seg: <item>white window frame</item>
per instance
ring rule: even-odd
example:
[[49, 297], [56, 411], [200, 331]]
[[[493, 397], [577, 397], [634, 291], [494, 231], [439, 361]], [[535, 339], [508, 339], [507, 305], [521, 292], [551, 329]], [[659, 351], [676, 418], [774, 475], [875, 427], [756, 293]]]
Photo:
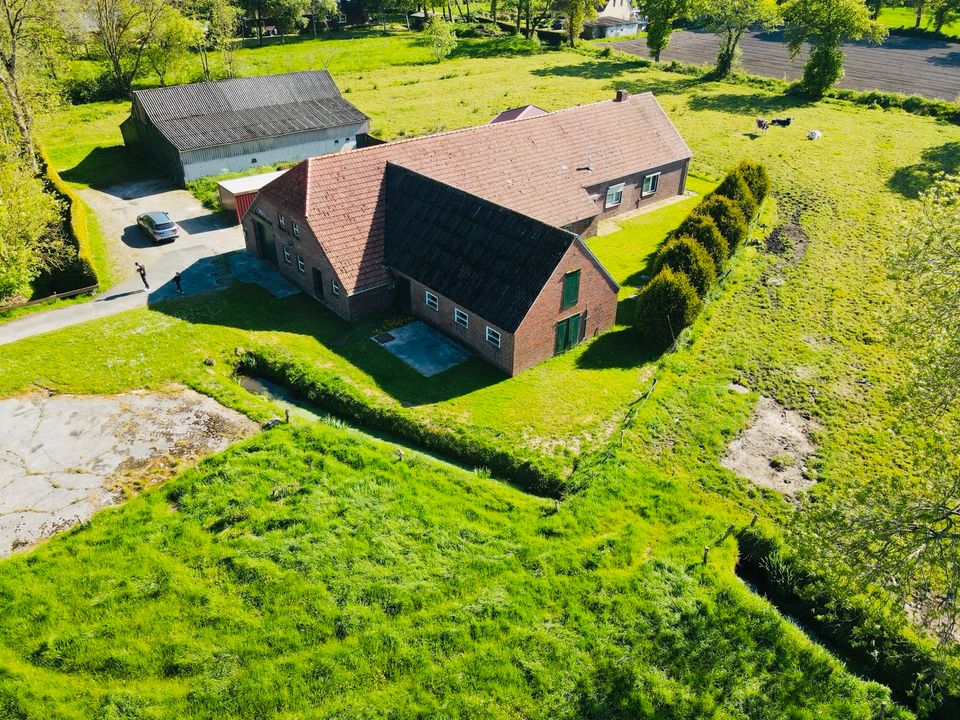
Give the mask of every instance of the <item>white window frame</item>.
[[301, 274], [305, 274], [305, 263], [303, 257], [299, 254], [297, 254], [297, 264], [298, 270]]
[[292, 235], [299, 240], [300, 236], [300, 229], [299, 225], [296, 221], [292, 221]]
[[286, 228], [285, 219], [283, 215], [279, 213], [278, 214], [278, 224], [281, 229], [285, 229]]
[[[605, 199], [605, 209], [619, 206], [622, 202], [623, 192], [626, 183], [619, 183], [608, 187]], [[616, 195], [616, 200], [611, 199]]]
[[426, 306], [431, 309], [438, 311], [439, 309], [439, 300], [438, 296], [434, 294], [429, 291], [425, 291], [424, 300]]
[[292, 257], [289, 249], [286, 244], [282, 246], [284, 261], [288, 264], [292, 264]]
[[[654, 195], [658, 191], [659, 183], [659, 178], [662, 172], [656, 172], [645, 176], [643, 180], [641, 191], [641, 196], [646, 197]], [[652, 181], [653, 189], [649, 190], [647, 188], [648, 181]]]
[[486, 341], [497, 348], [500, 348], [502, 339], [500, 332], [489, 326], [486, 326]]
[[331, 291], [334, 296], [340, 296], [340, 288], [339, 284], [335, 278], [331, 278]]
[[459, 308], [454, 308], [454, 323], [466, 329], [469, 327], [469, 317], [466, 312]]

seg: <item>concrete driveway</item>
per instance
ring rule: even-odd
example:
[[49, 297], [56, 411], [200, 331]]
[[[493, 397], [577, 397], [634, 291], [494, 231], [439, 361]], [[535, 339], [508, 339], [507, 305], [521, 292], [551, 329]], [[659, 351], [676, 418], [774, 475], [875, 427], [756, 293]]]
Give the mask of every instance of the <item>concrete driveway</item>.
[[[227, 286], [235, 280], [260, 284], [276, 297], [282, 297], [299, 291], [274, 270], [246, 253], [242, 229], [205, 208], [189, 192], [175, 187], [166, 179], [150, 178], [97, 189], [81, 190], [80, 195], [96, 214], [110, 247], [111, 256], [125, 274], [125, 278], [92, 301], [31, 315], [0, 325], [0, 345], [178, 296], [171, 280], [176, 272], [181, 272], [183, 294], [188, 295], [209, 292]], [[167, 211], [181, 228], [181, 236], [172, 243], [154, 244], [136, 224], [137, 215], [149, 211]], [[135, 269], [135, 261], [145, 265], [149, 290], [144, 287]]]

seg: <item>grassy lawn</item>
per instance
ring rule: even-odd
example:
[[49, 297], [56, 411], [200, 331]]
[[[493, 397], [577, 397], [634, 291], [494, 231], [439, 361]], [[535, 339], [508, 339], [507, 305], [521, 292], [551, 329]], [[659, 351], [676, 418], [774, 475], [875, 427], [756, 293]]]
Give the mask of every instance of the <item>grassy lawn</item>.
[[[881, 11], [879, 19], [883, 24], [890, 28], [906, 28], [911, 29], [915, 26], [916, 11], [915, 7], [884, 7]], [[941, 31], [944, 35], [955, 38], [960, 38], [960, 21], [956, 21], [945, 24]], [[921, 29], [931, 29], [930, 23], [931, 19], [930, 15], [925, 13], [921, 25]]]
[[[183, 381], [241, 408], [249, 399], [228, 375], [235, 347], [275, 343], [302, 360], [335, 370], [380, 401], [416, 405], [426, 417], [482, 428], [567, 460], [608, 437], [631, 403], [659, 379], [608, 463], [590, 470], [586, 489], [555, 509], [508, 487], [448, 470], [391, 466], [376, 447], [352, 444], [328, 429], [274, 431], [204, 465], [24, 557], [0, 563], [0, 598], [13, 612], [0, 613], [0, 700], [26, 717], [215, 716], [374, 716], [391, 706], [402, 716], [627, 718], [873, 718], [884, 691], [856, 681], [734, 579], [734, 541], [714, 547], [706, 572], [697, 568], [704, 548], [757, 511], [771, 528], [788, 513], [788, 504], [718, 465], [726, 446], [748, 422], [758, 395], [767, 395], [818, 420], [815, 493], [828, 494], [848, 484], [882, 486], [910, 465], [925, 431], [901, 419], [893, 401], [908, 368], [899, 347], [886, 342], [886, 321], [899, 300], [885, 261], [901, 242], [901, 222], [917, 209], [916, 196], [937, 170], [957, 170], [960, 128], [927, 118], [830, 101], [812, 103], [741, 85], [707, 82], [615, 60], [560, 52], [521, 57], [458, 57], [437, 65], [346, 71], [336, 78], [386, 138], [483, 123], [502, 109], [530, 102], [552, 109], [612, 97], [615, 87], [654, 92], [693, 150], [695, 173], [716, 178], [743, 156], [766, 162], [773, 179], [778, 219], [795, 218], [810, 241], [778, 257], [752, 243], [738, 251], [727, 276], [675, 353], [648, 358], [629, 330], [620, 329], [509, 380], [477, 362], [424, 381], [367, 339], [376, 325], [346, 326], [304, 298], [278, 301], [247, 287], [103, 320], [0, 348], [0, 396], [40, 387], [57, 391], [104, 392]], [[658, 242], [685, 214], [681, 203], [628, 221], [620, 232], [590, 242], [628, 289]], [[68, 110], [44, 135], [55, 162], [84, 162], [86, 154], [71, 155], [69, 135], [94, 148], [110, 145], [109, 105]], [[793, 127], [753, 136], [753, 117], [788, 111]], [[803, 139], [810, 126], [824, 131], [819, 143]], [[733, 380], [751, 389], [741, 395], [728, 387]]]

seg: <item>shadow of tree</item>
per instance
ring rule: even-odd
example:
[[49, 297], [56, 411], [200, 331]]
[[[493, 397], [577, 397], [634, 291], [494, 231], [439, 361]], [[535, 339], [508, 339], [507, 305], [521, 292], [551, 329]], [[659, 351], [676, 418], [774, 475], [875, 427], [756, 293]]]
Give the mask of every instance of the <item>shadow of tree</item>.
[[785, 111], [807, 107], [815, 104], [814, 100], [797, 95], [789, 94], [771, 95], [767, 93], [761, 94], [757, 93], [747, 94], [719, 93], [721, 94], [701, 94], [691, 97], [689, 104], [691, 110], [710, 110], [727, 112], [736, 114], [763, 115], [770, 115], [779, 114]]
[[[461, 396], [508, 379], [504, 374], [477, 357], [430, 378], [425, 378], [370, 338], [395, 318], [386, 315], [350, 324], [334, 315], [316, 301], [301, 294], [277, 299], [258, 286], [236, 284], [222, 291], [180, 299], [151, 303], [152, 309], [193, 324], [214, 324], [249, 331], [284, 335], [283, 344], [293, 355], [308, 356], [314, 341], [342, 358], [372, 379], [378, 388], [407, 407], [434, 403]], [[254, 340], [268, 344], [274, 341], [270, 336]]]
[[895, 171], [887, 182], [889, 188], [908, 198], [915, 199], [932, 184], [937, 173], [955, 174], [960, 172], [960, 142], [954, 141], [940, 146], [925, 149], [921, 154], [921, 162], [899, 168]]
[[636, 367], [656, 359], [661, 354], [645, 346], [632, 327], [628, 327], [606, 333], [595, 339], [576, 360], [577, 367], [583, 369], [603, 369]]
[[928, 62], [939, 67], [960, 68], [960, 52], [954, 51], [942, 56], [934, 56], [927, 58], [927, 62]]

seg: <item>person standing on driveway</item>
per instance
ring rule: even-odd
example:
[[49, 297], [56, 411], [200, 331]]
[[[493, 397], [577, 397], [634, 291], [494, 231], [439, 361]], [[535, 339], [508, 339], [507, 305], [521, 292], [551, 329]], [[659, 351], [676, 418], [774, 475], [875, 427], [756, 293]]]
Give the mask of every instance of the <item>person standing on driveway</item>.
[[181, 281], [181, 277], [179, 272], [176, 272], [173, 278], [173, 282], [178, 293], [182, 293], [183, 291]]
[[138, 262], [134, 262], [138, 273], [143, 283], [145, 289], [149, 291], [149, 285], [146, 278], [146, 271], [144, 266]]

